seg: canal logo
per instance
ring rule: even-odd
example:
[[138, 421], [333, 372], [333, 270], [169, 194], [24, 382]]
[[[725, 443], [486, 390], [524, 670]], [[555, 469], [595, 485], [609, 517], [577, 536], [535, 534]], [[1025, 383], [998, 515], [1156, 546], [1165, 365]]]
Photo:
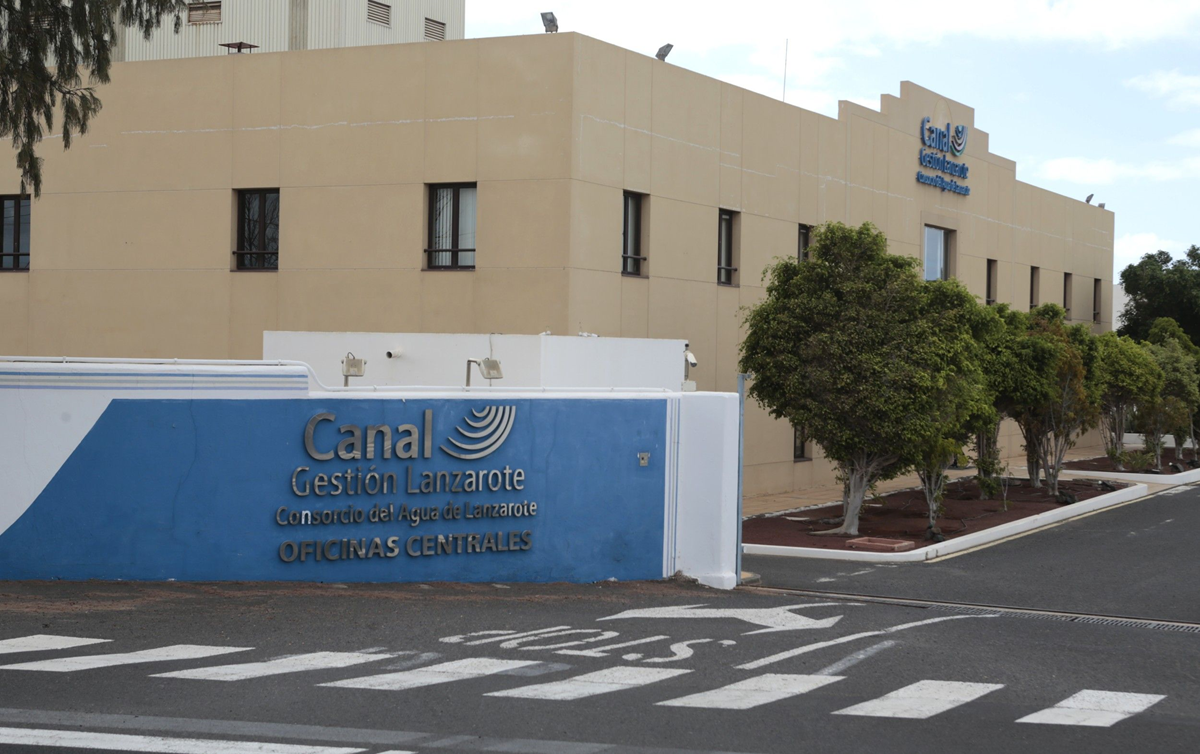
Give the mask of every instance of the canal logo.
[[956, 156], [962, 155], [966, 148], [967, 136], [968, 131], [966, 125], [955, 125], [950, 140], [950, 150]]
[[453, 436], [448, 440], [457, 450], [442, 446], [442, 450], [449, 455], [464, 460], [476, 460], [490, 455], [500, 448], [512, 430], [515, 418], [516, 406], [491, 406], [481, 411], [472, 409], [471, 416], [465, 417], [464, 421], [471, 429], [455, 426], [455, 430], [470, 442], [461, 442]]

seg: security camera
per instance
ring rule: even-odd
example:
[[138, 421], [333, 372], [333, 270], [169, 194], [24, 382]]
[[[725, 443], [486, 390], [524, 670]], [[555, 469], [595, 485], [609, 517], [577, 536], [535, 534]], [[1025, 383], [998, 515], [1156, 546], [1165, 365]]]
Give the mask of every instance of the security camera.
[[685, 351], [685, 359], [689, 367], [694, 368], [698, 366], [698, 362], [694, 354], [689, 351]]
[[386, 358], [393, 359], [400, 358], [402, 351], [398, 346], [397, 348], [393, 348], [386, 351]]

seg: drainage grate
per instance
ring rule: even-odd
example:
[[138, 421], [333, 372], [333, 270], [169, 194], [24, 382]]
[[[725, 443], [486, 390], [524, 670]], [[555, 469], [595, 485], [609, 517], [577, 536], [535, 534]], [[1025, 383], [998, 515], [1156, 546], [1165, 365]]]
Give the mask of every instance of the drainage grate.
[[914, 599], [892, 598], [882, 596], [754, 586], [742, 588], [844, 601], [863, 602], [920, 608], [966, 615], [1001, 615], [1007, 617], [1048, 620], [1093, 625], [1148, 629], [1189, 633], [1200, 633], [1200, 623], [1151, 620], [1136, 618], [1043, 610], [1038, 609]]

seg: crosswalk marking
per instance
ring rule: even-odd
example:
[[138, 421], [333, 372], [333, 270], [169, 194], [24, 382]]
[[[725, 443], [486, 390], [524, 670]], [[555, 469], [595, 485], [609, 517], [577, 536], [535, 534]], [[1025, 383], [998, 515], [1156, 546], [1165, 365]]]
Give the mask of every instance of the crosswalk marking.
[[388, 690], [401, 690], [481, 677], [537, 664], [539, 661], [524, 661], [487, 658], [472, 658], [447, 662], [427, 667], [385, 674], [353, 678], [319, 685], [330, 687]]
[[9, 639], [0, 640], [0, 654], [37, 651], [45, 651], [67, 649], [111, 641], [106, 639], [100, 639], [39, 634]]
[[181, 644], [127, 653], [105, 654], [54, 659], [0, 666], [0, 670], [22, 670], [56, 672], [69, 672], [131, 664], [198, 659], [208, 657], [250, 650], [250, 647], [229, 647]]
[[1089, 690], [1083, 690], [1048, 708], [1019, 719], [1017, 723], [1027, 723], [1107, 727], [1147, 709], [1166, 697], [1161, 695]]
[[945, 681], [925, 680], [910, 685], [875, 699], [837, 711], [832, 714], [915, 719], [925, 719], [974, 700], [1003, 687], [1003, 684], [972, 683]]
[[663, 706], [739, 710], [744, 710], [805, 693], [837, 681], [842, 680], [843, 676], [819, 675], [764, 674], [719, 688], [657, 703]]
[[525, 686], [487, 694], [487, 696], [548, 700], [573, 700], [638, 687], [690, 672], [690, 670], [631, 667], [614, 667], [554, 682]]
[[241, 663], [190, 669], [156, 674], [151, 677], [225, 681], [235, 681], [312, 670], [342, 668], [392, 658], [395, 654], [373, 654], [349, 652], [316, 652], [260, 662]]
[[132, 735], [90, 731], [0, 727], [0, 744], [42, 747], [52, 747], [56, 749], [95, 749], [107, 751], [140, 752], [152, 752], [162, 754], [356, 754], [367, 750], [360, 748], [283, 744], [261, 742]]

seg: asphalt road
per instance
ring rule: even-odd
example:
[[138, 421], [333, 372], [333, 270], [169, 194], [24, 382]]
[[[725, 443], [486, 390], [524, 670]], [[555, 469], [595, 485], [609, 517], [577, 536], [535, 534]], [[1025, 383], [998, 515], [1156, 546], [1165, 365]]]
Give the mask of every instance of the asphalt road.
[[885, 567], [834, 561], [745, 555], [743, 568], [762, 575], [763, 585], [934, 600], [943, 600], [1200, 623], [1200, 487], [1186, 487], [1108, 511], [1103, 511], [973, 552], [933, 562]]
[[876, 603], [859, 604], [743, 590], [722, 592], [681, 584], [523, 585], [240, 585], [0, 583], [0, 750], [5, 752], [92, 751], [252, 752], [270, 754], [490, 751], [568, 754], [677, 752], [1195, 752], [1200, 737], [1200, 634], [1116, 625], [1098, 625]]

